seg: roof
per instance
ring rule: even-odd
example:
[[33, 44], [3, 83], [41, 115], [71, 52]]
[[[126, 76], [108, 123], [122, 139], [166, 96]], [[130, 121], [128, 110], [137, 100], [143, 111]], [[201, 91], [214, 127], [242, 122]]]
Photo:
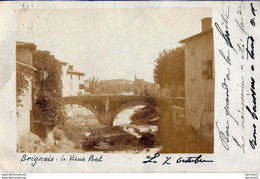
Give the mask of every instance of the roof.
[[182, 44], [187, 42], [188, 41], [189, 41], [202, 36], [207, 34], [213, 32], [213, 28], [211, 28], [211, 29], [203, 31], [202, 32], [195, 35], [189, 37], [178, 42]]
[[36, 49], [36, 45], [32, 43], [18, 41], [16, 43], [16, 48], [28, 48], [32, 50], [33, 51], [37, 50]]
[[32, 66], [22, 62], [16, 61], [16, 63], [26, 67], [30, 68], [35, 71], [38, 70], [36, 68]]
[[75, 74], [84, 76], [86, 74], [84, 73], [72, 70], [67, 70], [67, 73]]
[[69, 64], [68, 63], [64, 61], [58, 60], [59, 63], [67, 65], [65, 64]]

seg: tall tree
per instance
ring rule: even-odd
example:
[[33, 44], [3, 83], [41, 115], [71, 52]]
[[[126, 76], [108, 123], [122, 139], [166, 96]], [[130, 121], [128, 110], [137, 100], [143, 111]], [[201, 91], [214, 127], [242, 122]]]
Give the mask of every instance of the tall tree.
[[173, 49], [165, 50], [159, 54], [159, 57], [155, 60], [156, 63], [154, 71], [154, 81], [158, 84], [160, 85], [161, 89], [166, 87], [175, 86], [183, 86], [184, 84], [184, 47], [182, 46], [175, 49]]

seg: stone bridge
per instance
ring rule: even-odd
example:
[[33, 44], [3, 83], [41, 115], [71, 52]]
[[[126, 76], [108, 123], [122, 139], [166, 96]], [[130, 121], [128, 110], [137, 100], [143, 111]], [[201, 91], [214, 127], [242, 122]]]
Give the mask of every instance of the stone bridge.
[[112, 126], [116, 116], [124, 109], [135, 106], [140, 105], [147, 105], [155, 109], [158, 113], [160, 115], [163, 111], [172, 106], [177, 106], [184, 107], [185, 105], [184, 98], [154, 97], [137, 96], [123, 95], [85, 95], [83, 96], [72, 96], [64, 97], [64, 104], [76, 104], [84, 107], [91, 111], [95, 115], [99, 122], [101, 124], [109, 126]]

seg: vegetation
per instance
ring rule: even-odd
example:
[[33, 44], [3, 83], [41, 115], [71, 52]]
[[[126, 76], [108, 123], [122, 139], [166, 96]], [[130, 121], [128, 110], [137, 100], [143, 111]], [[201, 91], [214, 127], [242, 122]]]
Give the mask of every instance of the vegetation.
[[91, 78], [89, 78], [89, 86], [90, 87], [86, 88], [85, 89], [86, 92], [90, 92], [90, 93], [94, 94], [98, 93], [98, 78], [94, 76]]
[[158, 85], [157, 85], [154, 83], [147, 82], [142, 79], [137, 79], [134, 81], [133, 90], [134, 95], [143, 96], [157, 96], [158, 94], [158, 89], [159, 91]]
[[121, 94], [125, 92], [130, 92], [132, 89], [132, 82], [129, 80], [120, 79], [106, 80], [98, 80], [98, 78], [94, 76], [95, 77], [90, 78], [89, 81], [89, 87], [84, 90], [92, 94]]
[[155, 110], [155, 109], [150, 106], [145, 106], [145, 107], [140, 109], [134, 113], [131, 117], [131, 124], [140, 125], [158, 125], [158, 119], [159, 115]]
[[40, 111], [37, 116], [41, 122], [45, 126], [52, 126], [56, 125], [61, 124], [65, 117], [65, 113], [63, 109], [62, 90], [62, 85], [61, 76], [62, 74], [61, 65], [49, 51], [36, 51], [33, 55], [33, 66], [38, 70], [35, 71], [35, 75], [34, 92], [33, 90], [35, 100], [38, 107], [36, 108]]
[[29, 86], [29, 82], [31, 79], [32, 81], [34, 77], [33, 74], [33, 69], [29, 67], [21, 65], [18, 63], [17, 62], [16, 69], [16, 81], [17, 79], [16, 86], [16, 98], [17, 106], [21, 106], [22, 105], [20, 101], [20, 97], [24, 95], [25, 91], [28, 91]]
[[179, 86], [183, 86], [184, 84], [184, 47], [179, 47], [175, 49], [173, 49], [165, 50], [158, 55], [160, 56], [156, 59], [156, 63], [154, 71], [154, 79], [155, 83], [159, 84], [162, 90], [164, 88], [169, 88]]
[[158, 90], [158, 86], [154, 83], [147, 82], [142, 79], [137, 79], [133, 82], [129, 80], [120, 79], [106, 80], [98, 80], [98, 78], [94, 76], [95, 77], [90, 78], [89, 81], [89, 87], [84, 90], [92, 94], [109, 94], [120, 95], [122, 94], [129, 93], [130, 95], [131, 91], [134, 95], [145, 96], [157, 96]]

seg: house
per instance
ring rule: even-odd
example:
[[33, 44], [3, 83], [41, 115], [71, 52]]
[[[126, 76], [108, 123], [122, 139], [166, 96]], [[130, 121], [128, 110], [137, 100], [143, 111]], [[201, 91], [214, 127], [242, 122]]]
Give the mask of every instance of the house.
[[76, 71], [73, 69], [73, 65], [69, 65], [67, 62], [59, 61], [61, 63], [62, 67], [62, 73], [63, 71], [62, 80], [63, 88], [62, 90], [63, 96], [70, 96], [83, 95], [85, 86], [84, 83], [84, 79], [85, 73], [80, 72]]
[[190, 124], [196, 128], [208, 128], [206, 129], [212, 133], [206, 135], [213, 135], [214, 117], [214, 84], [215, 80], [214, 63], [214, 55], [213, 32], [211, 18], [208, 17], [201, 20], [202, 27], [202, 31], [197, 34], [187, 38], [180, 41], [181, 44], [185, 44], [185, 106], [186, 124]]
[[[36, 69], [33, 67], [32, 58], [33, 51], [35, 51], [37, 46], [32, 43], [29, 43], [17, 41], [16, 44], [16, 81], [17, 85], [16, 86], [20, 89], [16, 89], [17, 93], [17, 133], [18, 145], [21, 136], [31, 131], [31, 127], [32, 121], [31, 117], [32, 111], [31, 113], [32, 107], [32, 78], [30, 78], [30, 74]], [[26, 86], [24, 80], [28, 81], [27, 89], [24, 87]], [[18, 95], [19, 91], [23, 91], [22, 95]]]

